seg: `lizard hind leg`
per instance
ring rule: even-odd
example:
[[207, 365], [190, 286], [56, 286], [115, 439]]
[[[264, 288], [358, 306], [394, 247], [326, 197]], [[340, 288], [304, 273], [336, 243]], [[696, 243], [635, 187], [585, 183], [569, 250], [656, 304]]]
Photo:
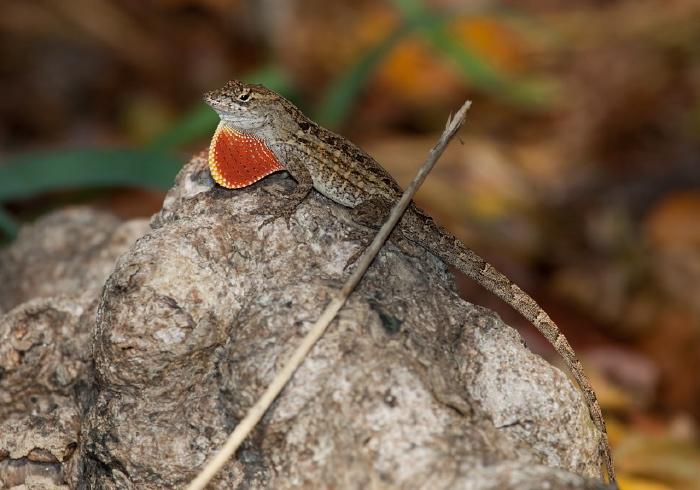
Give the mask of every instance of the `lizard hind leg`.
[[[362, 226], [377, 230], [388, 217], [391, 209], [390, 203], [385, 199], [381, 197], [377, 197], [363, 201], [350, 210], [351, 219], [355, 223]], [[359, 259], [371, 243], [374, 233], [357, 230], [351, 234], [350, 238], [354, 240], [359, 240], [362, 242], [359, 248], [347, 261], [344, 269], [347, 269]]]
[[[350, 213], [354, 223], [371, 229], [377, 231], [387, 220], [393, 207], [393, 203], [387, 199], [381, 196], [376, 196], [362, 202], [352, 209]], [[359, 231], [351, 235], [351, 239], [357, 239], [363, 242], [359, 249], [346, 262], [345, 269], [357, 261], [369, 246], [376, 233], [364, 233]], [[403, 239], [403, 235], [395, 229], [390, 236], [389, 239], [403, 249], [400, 245]]]
[[351, 211], [351, 216], [353, 221], [358, 224], [377, 229], [388, 219], [392, 206], [391, 202], [387, 199], [381, 196], [377, 196], [366, 200], [355, 206]]

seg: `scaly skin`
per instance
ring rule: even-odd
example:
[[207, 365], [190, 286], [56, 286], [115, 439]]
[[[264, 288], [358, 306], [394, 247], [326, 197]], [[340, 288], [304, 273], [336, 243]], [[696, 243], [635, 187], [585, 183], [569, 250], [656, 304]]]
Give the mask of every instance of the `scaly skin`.
[[[288, 221], [297, 206], [313, 188], [331, 200], [353, 209], [353, 218], [360, 224], [379, 227], [404, 192], [393, 178], [367, 153], [341, 136], [321, 127], [306, 117], [292, 104], [281, 96], [261, 85], [251, 85], [232, 80], [223, 88], [205, 94], [204, 100], [216, 110], [222, 120], [217, 132], [229, 136], [231, 140], [214, 140], [210, 152], [210, 165], [217, 182], [227, 187], [238, 187], [252, 183], [270, 173], [278, 162], [298, 183], [286, 204], [274, 211], [275, 217], [284, 216]], [[615, 481], [611, 450], [602, 413], [589, 379], [570, 345], [557, 326], [531, 297], [439, 225], [413, 202], [396, 228], [408, 239], [419, 244], [458, 269], [509, 304], [534, 325], [554, 347], [570, 369], [582, 391], [592, 419], [601, 434], [600, 446], [611, 483]], [[273, 154], [272, 160], [253, 180], [234, 185], [225, 178], [226, 170], [240, 163], [227, 156], [231, 145], [244, 145], [243, 139]], [[257, 158], [247, 157], [243, 163], [250, 164]]]

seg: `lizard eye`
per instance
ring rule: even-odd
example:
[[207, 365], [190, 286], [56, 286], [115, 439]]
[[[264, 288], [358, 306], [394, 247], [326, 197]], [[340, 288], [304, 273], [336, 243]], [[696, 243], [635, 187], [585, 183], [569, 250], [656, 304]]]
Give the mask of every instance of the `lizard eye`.
[[238, 95], [237, 98], [239, 101], [244, 102], [248, 101], [250, 98], [250, 91], [245, 91]]

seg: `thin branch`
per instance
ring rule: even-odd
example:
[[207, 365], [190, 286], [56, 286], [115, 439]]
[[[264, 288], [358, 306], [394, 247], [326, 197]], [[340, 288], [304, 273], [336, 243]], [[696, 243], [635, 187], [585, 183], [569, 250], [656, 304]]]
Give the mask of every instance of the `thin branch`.
[[236, 427], [220, 451], [188, 486], [186, 490], [202, 490], [235, 452], [261, 419], [315, 344], [322, 336], [356, 286], [362, 278], [372, 262], [403, 214], [417, 191], [450, 142], [464, 123], [471, 102], [467, 101], [447, 124], [446, 129], [407, 189], [392, 210], [388, 219], [357, 263], [355, 269], [337, 295], [329, 304], [282, 369], [276, 376], [263, 394]]

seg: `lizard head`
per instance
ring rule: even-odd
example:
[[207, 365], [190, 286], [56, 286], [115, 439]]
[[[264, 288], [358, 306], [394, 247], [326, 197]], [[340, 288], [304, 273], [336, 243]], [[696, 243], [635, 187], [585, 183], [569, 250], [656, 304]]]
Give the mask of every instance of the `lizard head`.
[[284, 131], [279, 130], [289, 123], [290, 114], [297, 109], [279, 95], [261, 85], [252, 85], [237, 81], [231, 81], [222, 88], [204, 94], [204, 101], [208, 104], [219, 114], [221, 121], [216, 130], [209, 149], [208, 162], [212, 177], [220, 185], [227, 188], [238, 188], [247, 186], [274, 172], [285, 169], [279, 158], [270, 147]]
[[299, 110], [280, 95], [261, 85], [248, 84], [235, 80], [227, 83], [223, 88], [209, 92], [204, 95], [204, 101], [218, 113], [222, 121], [231, 128], [241, 131], [250, 131], [255, 132], [264, 130], [265, 126], [284, 124], [291, 113]]

